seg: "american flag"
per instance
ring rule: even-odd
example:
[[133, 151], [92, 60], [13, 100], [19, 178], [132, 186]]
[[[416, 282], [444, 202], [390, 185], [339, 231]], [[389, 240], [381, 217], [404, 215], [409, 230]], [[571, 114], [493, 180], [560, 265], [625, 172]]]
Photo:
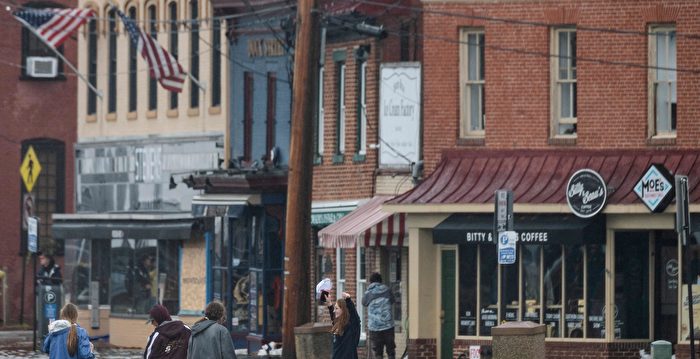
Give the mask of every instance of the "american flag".
[[170, 91], [181, 92], [183, 88], [185, 80], [187, 76], [182, 67], [172, 55], [160, 46], [158, 42], [137, 26], [134, 20], [128, 17], [117, 9], [117, 13], [122, 20], [133, 44], [145, 59], [148, 63], [151, 77], [159, 81], [164, 88]]
[[15, 18], [26, 26], [33, 28], [40, 37], [50, 46], [57, 48], [64, 42], [73, 31], [83, 24], [90, 18], [94, 16], [94, 12], [90, 9], [34, 9], [27, 8], [13, 13]]

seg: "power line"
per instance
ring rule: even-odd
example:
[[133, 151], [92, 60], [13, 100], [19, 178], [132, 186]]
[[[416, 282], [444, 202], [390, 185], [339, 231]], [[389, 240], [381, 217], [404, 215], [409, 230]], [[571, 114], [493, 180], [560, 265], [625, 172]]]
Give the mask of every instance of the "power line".
[[[552, 24], [548, 23], [533, 21], [485, 16], [481, 15], [471, 15], [462, 13], [434, 10], [430, 10], [419, 7], [400, 5], [396, 3], [392, 4], [388, 4], [371, 0], [353, 0], [363, 4], [382, 6], [391, 9], [395, 8], [430, 14], [453, 17], [463, 18], [501, 23], [508, 23], [520, 25], [542, 27], [550, 28]], [[576, 25], [576, 30], [588, 31], [593, 32], [610, 33], [624, 35], [638, 35], [645, 36], [656, 35], [653, 32], [628, 30], [611, 28], [602, 28], [587, 26], [582, 26]], [[700, 35], [692, 33], [678, 33], [677, 31], [676, 36], [692, 39], [700, 40]]]

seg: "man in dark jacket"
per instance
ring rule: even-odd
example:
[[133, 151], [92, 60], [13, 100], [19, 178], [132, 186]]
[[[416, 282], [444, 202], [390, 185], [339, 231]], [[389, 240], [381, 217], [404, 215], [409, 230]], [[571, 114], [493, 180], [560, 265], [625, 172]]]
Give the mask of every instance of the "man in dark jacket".
[[230, 333], [222, 324], [226, 317], [225, 312], [225, 308], [221, 302], [213, 301], [207, 305], [204, 317], [192, 326], [192, 334], [189, 341], [187, 359], [194, 359], [203, 358], [212, 359], [236, 359], [235, 351]]
[[37, 274], [37, 281], [39, 285], [46, 285], [61, 284], [62, 278], [60, 268], [55, 262], [54, 258], [52, 256], [41, 253], [39, 254], [40, 268]]
[[191, 335], [191, 330], [180, 321], [173, 321], [169, 314], [167, 308], [159, 304], [155, 304], [150, 311], [150, 323], [156, 327], [149, 337], [144, 354], [144, 359], [168, 358], [183, 359], [187, 359], [188, 342]]
[[393, 310], [392, 305], [394, 302], [393, 294], [389, 288], [382, 283], [382, 278], [380, 274], [375, 272], [370, 277], [370, 284], [362, 299], [362, 304], [368, 307], [368, 328], [372, 349], [376, 358], [382, 358], [385, 347], [389, 359], [395, 359], [395, 348]]

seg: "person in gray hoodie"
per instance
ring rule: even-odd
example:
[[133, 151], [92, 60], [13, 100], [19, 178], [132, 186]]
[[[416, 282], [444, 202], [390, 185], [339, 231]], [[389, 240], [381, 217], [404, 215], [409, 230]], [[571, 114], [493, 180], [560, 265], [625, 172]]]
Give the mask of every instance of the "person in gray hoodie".
[[388, 359], [395, 359], [395, 340], [394, 331], [393, 308], [394, 298], [390, 288], [383, 284], [381, 275], [375, 272], [369, 278], [370, 284], [362, 299], [362, 304], [368, 307], [368, 327], [371, 345], [376, 358], [382, 358], [385, 346]]
[[213, 301], [208, 304], [205, 310], [205, 316], [192, 326], [192, 334], [189, 340], [187, 359], [194, 359], [203, 358], [212, 359], [236, 359], [235, 351], [230, 333], [222, 324], [226, 318], [226, 313], [225, 308], [221, 302]]

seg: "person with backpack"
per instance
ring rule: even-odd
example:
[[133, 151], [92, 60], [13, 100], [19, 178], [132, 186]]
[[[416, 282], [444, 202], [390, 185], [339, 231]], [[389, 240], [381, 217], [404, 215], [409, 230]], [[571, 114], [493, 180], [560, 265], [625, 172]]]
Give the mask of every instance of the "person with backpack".
[[153, 333], [149, 336], [143, 358], [146, 359], [167, 358], [180, 359], [187, 359], [188, 344], [191, 334], [190, 328], [184, 325], [181, 321], [172, 319], [166, 307], [160, 304], [156, 304], [150, 309], [149, 313], [150, 317], [147, 322], [155, 326]]
[[187, 358], [192, 359], [204, 358], [211, 359], [227, 359], [236, 358], [235, 350], [231, 336], [227, 328], [222, 325], [226, 318], [226, 313], [225, 308], [221, 302], [213, 301], [208, 304], [205, 310], [205, 316], [193, 325], [188, 347]]
[[371, 346], [376, 358], [382, 358], [385, 346], [388, 359], [395, 359], [395, 341], [393, 311], [394, 296], [390, 288], [382, 283], [382, 278], [380, 274], [375, 272], [369, 278], [370, 284], [362, 299], [362, 304], [368, 307], [368, 327]]
[[52, 322], [49, 326], [49, 333], [44, 342], [42, 349], [44, 352], [49, 354], [49, 359], [94, 359], [93, 348], [93, 344], [89, 341], [89, 337], [86, 330], [77, 324], [78, 310], [74, 304], [68, 303], [60, 310], [60, 319]]

